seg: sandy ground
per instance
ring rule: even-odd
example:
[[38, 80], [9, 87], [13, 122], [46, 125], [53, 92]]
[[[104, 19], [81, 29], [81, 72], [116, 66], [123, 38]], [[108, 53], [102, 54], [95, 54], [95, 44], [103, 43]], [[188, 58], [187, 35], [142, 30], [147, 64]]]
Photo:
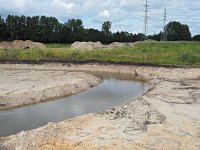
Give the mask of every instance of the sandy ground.
[[21, 69], [53, 70], [94, 71], [123, 72], [137, 74], [138, 74], [150, 79], [151, 89], [141, 97], [126, 104], [120, 107], [113, 108], [104, 112], [85, 115], [58, 123], [50, 123], [43, 127], [30, 131], [18, 133], [19, 134], [4, 138], [0, 138], [0, 149], [40, 150], [75, 149], [87, 149], [91, 150], [98, 149], [102, 150], [106, 149], [113, 150], [132, 149], [144, 150], [142, 149], [155, 150], [199, 150], [200, 148], [200, 69], [166, 68], [140, 67], [133, 66], [95, 65], [90, 64], [86, 65], [69, 65], [47, 64], [45, 65], [35, 66], [25, 65], [0, 65], [0, 68]]
[[84, 73], [60, 71], [51, 71], [17, 70], [10, 70], [0, 69], [0, 109], [4, 109], [9, 108], [36, 103], [38, 102], [50, 100], [61, 97], [78, 93], [100, 83], [101, 79], [91, 75]]

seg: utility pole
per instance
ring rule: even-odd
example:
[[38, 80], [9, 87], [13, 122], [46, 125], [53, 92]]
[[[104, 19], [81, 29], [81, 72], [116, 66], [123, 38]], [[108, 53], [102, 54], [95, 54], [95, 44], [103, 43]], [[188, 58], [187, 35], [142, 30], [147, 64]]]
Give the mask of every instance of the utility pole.
[[146, 40], [147, 39], [148, 31], [148, 14], [149, 10], [148, 12], [149, 5], [148, 4], [148, 0], [146, 0], [144, 7], [144, 36], [143, 40]]
[[161, 41], [167, 41], [167, 32], [166, 28], [167, 14], [167, 10], [165, 7], [164, 11], [163, 22], [163, 33], [162, 34]]

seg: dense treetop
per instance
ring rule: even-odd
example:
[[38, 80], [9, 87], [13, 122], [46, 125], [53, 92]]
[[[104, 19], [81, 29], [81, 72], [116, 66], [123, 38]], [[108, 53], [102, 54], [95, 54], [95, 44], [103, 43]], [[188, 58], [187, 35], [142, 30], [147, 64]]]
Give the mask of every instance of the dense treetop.
[[[124, 31], [113, 33], [111, 31], [112, 23], [109, 21], [104, 22], [102, 25], [102, 30], [100, 31], [96, 29], [85, 29], [81, 20], [79, 19], [71, 19], [64, 23], [60, 23], [55, 17], [37, 16], [30, 17], [28, 16], [18, 16], [8, 15], [6, 19], [5, 19], [0, 16], [0, 41], [26, 40], [30, 40], [35, 41], [46, 43], [72, 43], [76, 41], [101, 41], [102, 43], [119, 42], [131, 42], [140, 41], [144, 35], [140, 33], [136, 34], [129, 33]], [[200, 35], [197, 35], [191, 38], [191, 34], [188, 26], [182, 24], [178, 22], [173, 21], [166, 25], [166, 31], [168, 31], [168, 40], [174, 41], [179, 40], [193, 40], [200, 41]], [[161, 33], [149, 36], [149, 38], [159, 41], [161, 37], [162, 31]]]

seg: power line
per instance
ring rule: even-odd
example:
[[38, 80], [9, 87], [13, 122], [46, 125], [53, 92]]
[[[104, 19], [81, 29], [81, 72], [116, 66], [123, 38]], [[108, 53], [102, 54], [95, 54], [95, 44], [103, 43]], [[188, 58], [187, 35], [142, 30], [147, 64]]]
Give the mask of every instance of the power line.
[[165, 7], [164, 11], [163, 20], [163, 33], [162, 34], [161, 41], [167, 41], [167, 33], [166, 26], [167, 14], [167, 10]]
[[149, 5], [148, 4], [148, 0], [146, 0], [146, 2], [144, 6], [144, 15], [145, 13], [144, 18], [144, 36], [143, 40], [146, 40], [147, 39], [148, 29], [148, 14], [149, 10], [148, 12]]

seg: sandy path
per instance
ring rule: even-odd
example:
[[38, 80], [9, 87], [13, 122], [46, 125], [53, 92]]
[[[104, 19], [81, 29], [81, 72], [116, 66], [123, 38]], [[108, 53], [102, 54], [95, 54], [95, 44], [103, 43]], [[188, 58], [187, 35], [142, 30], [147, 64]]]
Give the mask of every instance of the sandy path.
[[[183, 69], [143, 67], [127, 66], [116, 66], [110, 65], [106, 66], [96, 65], [75, 65], [66, 66], [51, 64], [47, 64], [42, 66], [32, 66], [33, 69], [72, 70], [76, 71], [81, 70], [119, 72], [127, 72], [135, 74], [135, 72], [149, 79], [152, 86], [151, 90], [141, 97], [123, 106], [114, 108], [101, 113], [84, 115], [76, 118], [58, 123], [51, 123], [41, 128], [30, 131], [24, 132], [5, 138], [0, 138], [0, 149], [18, 149], [23, 150], [28, 149], [32, 150], [36, 149], [42, 150], [49, 149], [53, 150], [60, 149], [92, 149], [107, 149], [114, 150], [129, 149], [131, 150], [136, 149], [141, 150], [145, 149], [152, 150], [156, 149], [169, 150], [199, 150], [200, 148], [200, 69]], [[1, 65], [0, 68], [9, 67], [15, 69], [16, 65]], [[25, 69], [28, 65], [21, 65], [21, 68]]]
[[40, 71], [18, 70], [8, 70], [0, 69], [1, 74], [0, 75], [0, 109], [4, 109], [9, 108], [21, 106], [49, 100], [69, 95], [77, 93], [87, 89], [100, 83], [101, 80], [94, 76], [84, 73], [79, 73], [60, 71]]

